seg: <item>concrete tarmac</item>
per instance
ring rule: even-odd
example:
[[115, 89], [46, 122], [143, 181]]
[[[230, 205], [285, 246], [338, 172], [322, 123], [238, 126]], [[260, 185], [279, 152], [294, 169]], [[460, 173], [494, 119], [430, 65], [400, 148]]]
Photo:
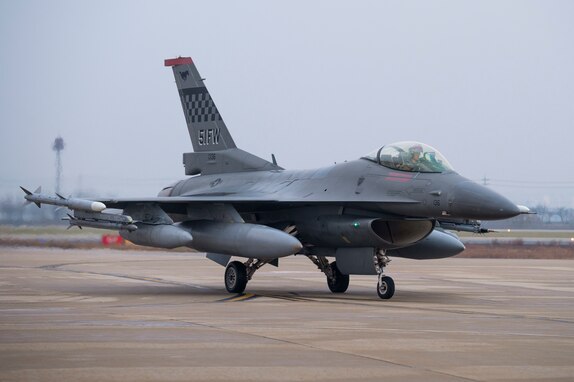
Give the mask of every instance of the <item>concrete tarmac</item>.
[[574, 260], [447, 259], [428, 261], [394, 259], [386, 271], [395, 279], [397, 291], [393, 300], [383, 301], [376, 296], [376, 276], [352, 276], [348, 292], [339, 296], [329, 292], [323, 274], [305, 257], [281, 259], [279, 268], [267, 265], [256, 273], [244, 296], [229, 295], [222, 284], [224, 268], [196, 254], [137, 251], [0, 248], [0, 381], [155, 381], [352, 381], [574, 381]]

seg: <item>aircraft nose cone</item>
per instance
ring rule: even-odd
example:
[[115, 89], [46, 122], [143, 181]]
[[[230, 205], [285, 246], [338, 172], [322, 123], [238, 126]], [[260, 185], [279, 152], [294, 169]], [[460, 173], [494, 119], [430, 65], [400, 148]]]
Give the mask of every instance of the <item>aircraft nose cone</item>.
[[450, 196], [450, 216], [473, 219], [494, 220], [510, 218], [518, 215], [522, 212], [519, 207], [503, 196], [485, 187], [470, 181], [465, 181], [455, 186]]

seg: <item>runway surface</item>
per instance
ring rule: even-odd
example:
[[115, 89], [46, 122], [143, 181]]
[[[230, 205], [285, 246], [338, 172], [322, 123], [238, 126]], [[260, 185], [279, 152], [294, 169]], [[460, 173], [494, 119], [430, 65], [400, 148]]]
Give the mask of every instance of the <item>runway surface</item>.
[[228, 295], [223, 285], [223, 267], [199, 256], [182, 253], [99, 250], [55, 250], [24, 248], [0, 248], [0, 380], [5, 381], [100, 381], [111, 380], [134, 381], [162, 380], [177, 381], [290, 381], [294, 380], [327, 381], [570, 381], [574, 380], [574, 260], [536, 260], [450, 259], [427, 261], [394, 259], [387, 270], [398, 286], [394, 299], [385, 302], [376, 296], [374, 276], [352, 276], [349, 291], [341, 296], [329, 293], [323, 274], [305, 257], [282, 259], [278, 268], [267, 265], [256, 273], [244, 296]]

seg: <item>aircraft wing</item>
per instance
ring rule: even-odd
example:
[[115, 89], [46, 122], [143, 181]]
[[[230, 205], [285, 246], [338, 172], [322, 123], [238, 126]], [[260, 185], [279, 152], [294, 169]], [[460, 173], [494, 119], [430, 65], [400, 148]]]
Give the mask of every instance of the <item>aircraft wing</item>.
[[185, 196], [167, 197], [133, 198], [115, 198], [105, 199], [99, 198], [89, 199], [103, 203], [109, 208], [113, 208], [122, 209], [135, 204], [158, 204], [164, 206], [175, 205], [223, 203], [228, 204], [267, 204], [290, 205], [331, 204], [377, 203], [378, 204], [392, 203], [411, 204], [417, 204], [421, 202], [407, 198], [397, 197], [390, 197], [385, 199], [367, 200], [363, 199], [354, 201], [323, 197], [319, 199], [317, 198], [292, 198], [280, 196], [274, 197], [267, 194], [256, 195], [252, 194], [238, 194], [214, 193], [212, 194], [201, 194]]
[[240, 222], [244, 221], [239, 214], [244, 213], [255, 213], [292, 208], [325, 205], [335, 205], [347, 207], [353, 207], [367, 210], [371, 209], [381, 211], [381, 204], [415, 204], [420, 203], [409, 199], [390, 198], [386, 200], [363, 200], [354, 202], [347, 200], [319, 198], [306, 200], [299, 198], [274, 197], [269, 195], [221, 194], [215, 194], [207, 195], [196, 195], [169, 197], [98, 199], [97, 200], [109, 208], [122, 209], [124, 214], [133, 217], [136, 221], [145, 219], [145, 216], [159, 216], [175, 214], [187, 216], [189, 220], [204, 219], [208, 217], [219, 216], [215, 219], [225, 219]]
[[[365, 206], [371, 204], [379, 205], [384, 204], [418, 204], [418, 201], [398, 196], [389, 196], [385, 198], [373, 200], [362, 198], [355, 200], [342, 200], [336, 197], [316, 196], [311, 195], [305, 198], [284, 195], [252, 192], [248, 193], [238, 193], [224, 192], [204, 193], [182, 196], [164, 196], [141, 198], [66, 198], [60, 195], [52, 196], [41, 193], [41, 187], [32, 192], [22, 188], [25, 193], [26, 200], [30, 203], [55, 205], [68, 208], [74, 211], [74, 216], [81, 216], [85, 219], [97, 219], [115, 223], [95, 228], [117, 229], [133, 222], [117, 217], [109, 217], [110, 213], [101, 212], [107, 209], [122, 209], [126, 215], [133, 215], [136, 220], [140, 220], [137, 216], [144, 215], [149, 211], [156, 216], [162, 216], [168, 213], [189, 214], [189, 208], [208, 209], [218, 205], [230, 205], [239, 211], [250, 211], [274, 209], [302, 206], [334, 204], [345, 206]], [[73, 226], [74, 217], [70, 216]]]
[[77, 198], [66, 198], [58, 194], [56, 197], [50, 195], [42, 194], [40, 186], [33, 193], [22, 187], [20, 188], [26, 193], [25, 198], [29, 203], [57, 205], [74, 209], [80, 209], [100, 212], [106, 208], [123, 209], [129, 206], [141, 204], [175, 205], [198, 204], [208, 204], [212, 203], [221, 204], [300, 204], [304, 205], [315, 204], [339, 204], [372, 203], [383, 204], [387, 203], [416, 204], [421, 202], [400, 196], [378, 197], [372, 200], [363, 197], [352, 200], [344, 200], [339, 197], [330, 197], [325, 195], [300, 197], [279, 194], [259, 193], [255, 192], [245, 193], [222, 192], [202, 193], [179, 196], [168, 196], [125, 198], [101, 198], [97, 197]]

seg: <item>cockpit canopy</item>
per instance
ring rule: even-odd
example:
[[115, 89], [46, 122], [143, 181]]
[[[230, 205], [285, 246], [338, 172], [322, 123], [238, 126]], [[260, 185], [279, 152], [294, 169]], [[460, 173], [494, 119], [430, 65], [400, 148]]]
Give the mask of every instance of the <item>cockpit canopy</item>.
[[384, 146], [368, 154], [364, 158], [389, 168], [397, 170], [413, 172], [434, 173], [438, 173], [454, 171], [450, 163], [437, 150], [430, 146], [422, 143], [411, 141], [403, 141]]

